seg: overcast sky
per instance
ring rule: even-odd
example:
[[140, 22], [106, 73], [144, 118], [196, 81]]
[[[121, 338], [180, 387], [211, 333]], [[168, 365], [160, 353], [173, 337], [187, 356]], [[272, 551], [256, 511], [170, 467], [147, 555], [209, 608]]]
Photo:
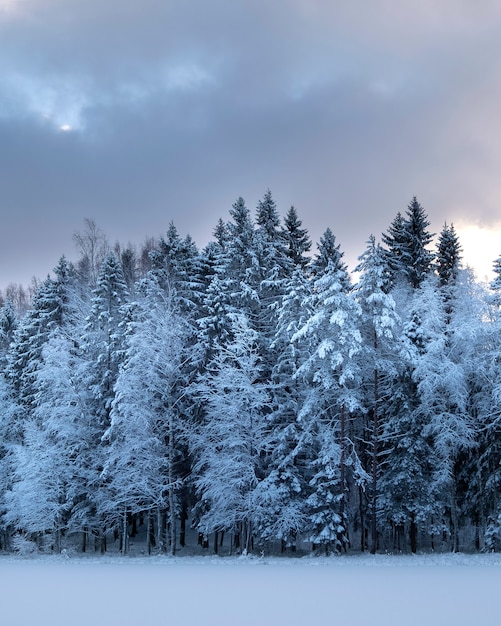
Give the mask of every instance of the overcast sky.
[[[269, 187], [283, 216], [292, 204], [315, 241], [330, 226], [352, 266], [371, 233], [380, 238], [398, 211], [404, 212], [414, 194], [428, 213], [434, 233], [452, 221], [462, 237], [466, 261], [483, 272], [501, 252], [501, 207], [501, 3], [497, 0], [93, 0], [0, 0], [0, 288], [11, 282], [28, 283], [32, 275], [43, 277], [55, 266], [61, 254], [76, 258], [71, 235], [92, 217], [112, 241], [140, 243], [148, 236], [161, 236], [173, 220], [182, 236], [190, 233], [200, 248], [208, 242], [218, 217], [226, 218], [233, 202], [242, 195], [251, 211]], [[474, 249], [473, 242], [489, 235], [491, 244]]]

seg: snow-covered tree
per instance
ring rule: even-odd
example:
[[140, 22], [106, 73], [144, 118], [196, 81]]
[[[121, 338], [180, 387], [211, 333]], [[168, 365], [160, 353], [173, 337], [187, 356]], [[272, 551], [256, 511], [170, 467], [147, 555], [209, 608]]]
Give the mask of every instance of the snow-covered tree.
[[259, 267], [256, 244], [254, 225], [244, 200], [240, 197], [233, 205], [230, 214], [232, 220], [228, 224], [229, 239], [226, 263], [224, 267], [224, 277], [227, 282], [227, 288], [231, 298], [230, 303], [237, 309], [245, 314], [251, 320], [256, 317], [259, 306], [258, 286], [260, 281]]
[[258, 302], [257, 316], [252, 319], [253, 326], [259, 334], [259, 340], [262, 346], [261, 353], [264, 359], [263, 365], [267, 369], [266, 374], [267, 376], [275, 355], [270, 354], [270, 344], [275, 333], [276, 321], [276, 307], [286, 288], [287, 277], [292, 273], [294, 265], [288, 254], [280, 224], [280, 220], [276, 206], [269, 189], [257, 206], [255, 241], [256, 245], [258, 278], [257, 290]]
[[295, 207], [291, 206], [285, 217], [282, 231], [282, 235], [286, 243], [288, 257], [292, 260], [295, 266], [299, 266], [304, 269], [308, 266], [310, 260], [307, 254], [311, 248], [311, 241], [309, 237], [307, 229], [302, 228], [302, 222], [299, 218]]
[[386, 258], [394, 280], [398, 282], [400, 277], [404, 277], [413, 288], [417, 288], [430, 272], [434, 255], [428, 248], [433, 238], [433, 234], [428, 231], [429, 222], [424, 209], [414, 196], [407, 209], [405, 218], [399, 213], [392, 223], [387, 234], [383, 234], [383, 241], [387, 247]]
[[15, 457], [13, 465], [13, 483], [7, 495], [7, 519], [10, 525], [23, 532], [35, 533], [37, 538], [50, 537], [51, 547], [58, 552], [61, 547], [61, 532], [66, 531], [82, 531], [85, 525], [90, 524], [89, 511], [92, 506], [92, 448], [95, 443], [95, 425], [88, 411], [90, 406], [88, 393], [82, 378], [83, 363], [72, 339], [67, 336], [64, 329], [54, 328], [41, 353], [43, 360], [35, 375], [37, 391], [34, 398], [34, 409], [30, 416], [22, 422], [22, 441], [15, 446]]
[[[304, 325], [292, 337], [293, 341], [308, 340], [310, 344], [308, 356], [298, 369], [296, 376], [304, 377], [311, 387], [299, 417], [306, 421], [308, 430], [316, 440], [319, 447], [317, 455], [322, 462], [309, 482], [314, 493], [308, 501], [312, 508], [309, 514], [309, 535], [313, 544], [322, 543], [328, 551], [344, 549], [348, 544], [348, 526], [346, 517], [347, 483], [346, 469], [353, 464], [352, 445], [349, 440], [347, 424], [349, 415], [359, 407], [360, 401], [358, 390], [360, 373], [356, 357], [361, 348], [361, 337], [359, 329], [360, 307], [346, 287], [349, 282], [346, 273], [335, 260], [329, 259], [325, 270], [314, 279], [310, 296], [305, 301], [311, 312]], [[341, 520], [334, 529], [325, 521], [330, 519], [333, 503]], [[319, 503], [323, 501], [327, 514], [320, 514]], [[326, 428], [331, 436], [325, 437]], [[333, 475], [333, 462], [337, 472]]]
[[[106, 486], [100, 476], [106, 460], [107, 442], [102, 441], [102, 437], [110, 425], [112, 403], [115, 396], [114, 387], [118, 377], [120, 365], [123, 361], [125, 346], [124, 341], [126, 312], [129, 299], [129, 294], [123, 274], [122, 266], [114, 254], [110, 253], [105, 259], [100, 269], [95, 288], [92, 293], [91, 307], [81, 339], [83, 355], [85, 362], [85, 371], [82, 375], [90, 394], [90, 413], [95, 424], [96, 440], [93, 447], [93, 494], [98, 510], [106, 496]], [[101, 550], [106, 551], [105, 520], [101, 521]]]
[[8, 549], [10, 544], [9, 540], [11, 527], [6, 517], [7, 509], [6, 495], [12, 487], [14, 469], [15, 465], [15, 451], [20, 439], [19, 433], [15, 432], [20, 428], [18, 411], [16, 403], [13, 397], [12, 388], [7, 382], [3, 373], [0, 372], [0, 549]]
[[406, 223], [405, 219], [401, 212], [398, 212], [388, 228], [387, 232], [382, 234], [382, 243], [386, 246], [384, 253], [388, 269], [392, 283], [397, 282], [403, 273], [403, 263], [402, 259], [407, 242]]
[[15, 391], [18, 400], [28, 413], [33, 407], [33, 400], [36, 389], [34, 382], [37, 370], [41, 362], [41, 353], [44, 345], [53, 329], [70, 324], [75, 312], [73, 307], [74, 301], [71, 295], [75, 289], [76, 276], [71, 265], [62, 257], [54, 271], [55, 275], [54, 279], [48, 277], [39, 287], [34, 298], [33, 305], [16, 329], [8, 355], [7, 376]]
[[259, 488], [262, 477], [262, 458], [265, 451], [266, 416], [269, 400], [266, 388], [260, 381], [261, 375], [256, 332], [251, 329], [246, 318], [242, 314], [234, 317], [233, 342], [221, 348], [208, 366], [199, 386], [199, 392], [205, 403], [205, 419], [191, 440], [195, 458], [196, 486], [200, 495], [198, 529], [205, 534], [226, 530], [238, 538], [241, 549], [249, 550], [252, 545], [253, 537], [259, 530], [264, 514], [265, 503]]
[[336, 238], [329, 227], [321, 237], [317, 247], [318, 251], [311, 264], [311, 270], [314, 275], [319, 275], [326, 271], [330, 263], [332, 271], [340, 271], [339, 277], [343, 282], [343, 287], [346, 288], [349, 286], [349, 278], [347, 266], [343, 259], [344, 253], [336, 242]]
[[15, 331], [18, 325], [18, 321], [14, 306], [11, 300], [6, 300], [0, 309], [0, 371], [4, 371], [7, 364], [7, 355], [10, 345], [13, 340]]
[[164, 286], [167, 291], [174, 289], [180, 306], [184, 314], [193, 313], [199, 303], [202, 288], [200, 254], [192, 238], [188, 235], [182, 240], [175, 226], [172, 222], [165, 237], [160, 238], [157, 251], [151, 255], [153, 262], [153, 272], [158, 283]]
[[497, 309], [501, 311], [501, 255], [493, 263], [493, 270], [494, 276], [490, 284], [490, 286], [492, 293], [490, 299], [491, 304]]
[[470, 280], [462, 281], [464, 293], [460, 293], [458, 299], [461, 305], [458, 309], [463, 318], [453, 322], [454, 326], [458, 325], [458, 333], [462, 335], [464, 365], [468, 373], [469, 397], [469, 412], [473, 420], [476, 432], [476, 446], [463, 461], [459, 476], [464, 492], [463, 507], [476, 529], [476, 547], [491, 550], [501, 550], [501, 501], [499, 496], [501, 484], [501, 386], [499, 382], [501, 375], [501, 329], [500, 302], [496, 274], [489, 292], [482, 285], [475, 283], [470, 273]]
[[269, 451], [266, 476], [262, 488], [267, 491], [268, 504], [262, 536], [267, 539], [281, 539], [283, 549], [289, 547], [295, 550], [298, 536], [306, 526], [304, 511], [309, 489], [307, 485], [310, 459], [308, 451], [311, 436], [304, 429], [304, 423], [298, 417], [307, 395], [308, 387], [295, 375], [302, 362], [308, 357], [309, 342], [305, 340], [292, 341], [292, 337], [306, 322], [309, 316], [309, 310], [305, 303], [309, 293], [310, 284], [304, 272], [303, 268], [299, 265], [288, 282], [288, 286], [277, 311], [277, 321], [276, 334], [272, 344], [276, 359], [271, 374], [271, 409], [268, 419], [268, 442]]
[[127, 304], [129, 295], [121, 265], [113, 253], [109, 253], [100, 269], [92, 299], [91, 308], [83, 341], [92, 378], [91, 391], [95, 399], [95, 417], [105, 430], [109, 425], [109, 417], [114, 396], [114, 385], [118, 375], [119, 365], [123, 358], [123, 341], [124, 329], [121, 323], [124, 315], [123, 307]]
[[360, 263], [356, 269], [360, 274], [360, 280], [354, 291], [362, 311], [361, 322], [361, 332], [363, 345], [360, 357], [364, 398], [363, 403], [369, 420], [362, 440], [368, 442], [368, 449], [363, 452], [368, 456], [367, 471], [371, 476], [370, 514], [371, 518], [371, 553], [375, 553], [377, 549], [377, 530], [380, 465], [382, 449], [382, 424], [385, 418], [384, 408], [392, 394], [393, 383], [397, 375], [397, 363], [396, 335], [399, 325], [399, 319], [395, 309], [395, 302], [389, 291], [390, 278], [383, 250], [376, 242], [374, 236], [370, 236], [365, 252], [359, 258]]
[[122, 551], [127, 552], [127, 515], [143, 512], [162, 514], [167, 510], [169, 537], [162, 537], [162, 523], [157, 527], [160, 550], [167, 549], [166, 539], [172, 555], [176, 550], [176, 520], [178, 511], [177, 494], [183, 480], [181, 459], [182, 455], [181, 444], [186, 435], [181, 411], [180, 398], [184, 391], [182, 383], [183, 369], [189, 356], [189, 340], [192, 330], [176, 309], [175, 297], [170, 296], [152, 280], [142, 286], [146, 296], [139, 301], [128, 330], [125, 359], [114, 388], [115, 396], [112, 405], [110, 425], [102, 438], [108, 443], [102, 477], [105, 482], [107, 498], [101, 507], [108, 525], [122, 527]]
[[459, 522], [458, 518], [456, 462], [461, 451], [472, 447], [474, 443], [474, 431], [472, 422], [468, 412], [468, 387], [466, 363], [463, 357], [465, 348], [462, 333], [456, 334], [454, 326], [450, 319], [450, 304], [444, 301], [437, 287], [435, 278], [431, 277], [421, 286], [421, 308], [422, 331], [426, 337], [424, 349], [416, 361], [413, 373], [419, 399], [416, 415], [423, 423], [422, 435], [432, 443], [435, 462], [433, 469], [433, 487], [437, 500], [441, 502], [451, 521], [452, 546], [454, 550], [459, 550]]
[[382, 437], [384, 442], [385, 466], [379, 481], [380, 491], [379, 503], [381, 517], [392, 527], [394, 538], [394, 547], [399, 550], [404, 549], [405, 533], [408, 533], [411, 551], [416, 553], [418, 545], [418, 531], [430, 522], [436, 512], [434, 505], [436, 498], [433, 488], [432, 474], [434, 465], [433, 447], [429, 439], [423, 436], [423, 430], [426, 425], [423, 414], [419, 412], [419, 398], [413, 373], [419, 358], [425, 352], [427, 337], [423, 327], [421, 307], [415, 305], [415, 294], [409, 308], [407, 320], [404, 321], [399, 343], [398, 362], [398, 374], [393, 383], [391, 395], [386, 403]]
[[452, 284], [456, 279], [461, 266], [461, 253], [462, 249], [456, 232], [452, 223], [450, 226], [445, 223], [439, 237], [435, 262], [440, 284], [442, 288]]

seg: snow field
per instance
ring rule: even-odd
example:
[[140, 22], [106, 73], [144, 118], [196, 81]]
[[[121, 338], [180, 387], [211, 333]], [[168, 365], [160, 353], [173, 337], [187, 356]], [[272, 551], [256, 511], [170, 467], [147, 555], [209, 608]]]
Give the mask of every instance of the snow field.
[[168, 624], [176, 626], [427, 626], [466, 625], [498, 626], [501, 622], [499, 595], [501, 587], [501, 557], [497, 555], [387, 556], [329, 558], [276, 559], [240, 558], [171, 558], [167, 557], [139, 558], [74, 558], [44, 557], [29, 559], [0, 557], [0, 583], [2, 590], [2, 625], [11, 626], [143, 626]]

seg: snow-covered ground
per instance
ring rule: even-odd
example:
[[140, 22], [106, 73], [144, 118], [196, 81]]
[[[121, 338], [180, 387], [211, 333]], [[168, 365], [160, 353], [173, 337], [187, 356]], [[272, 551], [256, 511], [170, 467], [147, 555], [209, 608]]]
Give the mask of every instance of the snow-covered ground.
[[484, 555], [360, 556], [289, 559], [270, 558], [166, 557], [137, 558], [105, 557], [0, 557], [1, 623], [7, 626], [159, 626], [166, 624], [177, 626], [331, 626], [435, 626], [499, 626], [501, 622], [501, 554]]

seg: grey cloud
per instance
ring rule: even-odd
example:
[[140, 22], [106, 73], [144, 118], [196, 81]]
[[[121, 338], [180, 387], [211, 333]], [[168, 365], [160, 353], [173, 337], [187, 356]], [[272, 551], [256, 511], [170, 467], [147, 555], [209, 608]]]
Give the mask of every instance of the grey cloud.
[[[473, 219], [488, 224], [499, 220], [497, 181], [500, 151], [494, 130], [501, 102], [499, 33], [501, 7], [486, 0], [480, 8], [465, 0], [402, 2], [355, 0], [349, 3], [324, 0], [250, 0], [122, 3], [115, 0], [42, 0], [22, 3], [10, 16], [0, 16], [0, 186], [0, 208], [6, 225], [0, 237], [0, 281], [21, 280], [19, 243], [11, 250], [12, 233], [23, 233], [27, 256], [44, 231], [52, 243], [45, 250], [40, 243], [32, 273], [44, 274], [63, 252], [71, 251], [71, 232], [80, 227], [84, 216], [93, 216], [110, 237], [140, 242], [144, 236], [161, 234], [171, 220], [203, 246], [219, 216], [225, 218], [234, 198], [243, 194], [251, 209], [269, 186], [284, 213], [294, 203], [315, 240], [330, 225], [353, 260], [361, 251], [370, 232], [378, 236], [415, 193], [421, 199], [437, 231], [444, 220]], [[62, 125], [74, 127], [71, 132], [61, 132]]]

